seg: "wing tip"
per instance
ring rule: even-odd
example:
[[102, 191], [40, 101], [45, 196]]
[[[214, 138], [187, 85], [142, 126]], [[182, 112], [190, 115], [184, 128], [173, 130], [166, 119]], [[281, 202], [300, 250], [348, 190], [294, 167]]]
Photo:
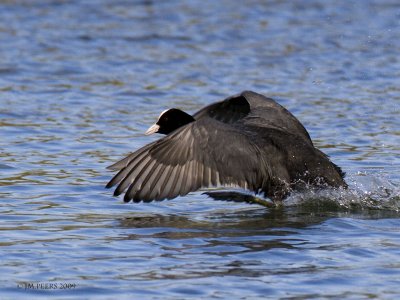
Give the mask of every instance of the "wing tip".
[[[129, 203], [132, 199], [133, 201], [132, 197], [129, 196], [128, 193], [125, 193], [123, 200], [125, 203]], [[115, 194], [115, 193], [118, 191], [115, 191], [114, 196]], [[118, 196], [120, 194], [119, 192]]]
[[106, 185], [105, 188], [109, 189], [110, 188], [111, 188], [117, 184], [120, 180], [118, 180], [116, 179], [118, 175], [117, 173]]
[[115, 171], [120, 170], [119, 166], [118, 168], [117, 165], [119, 163], [115, 163], [115, 164], [110, 165], [105, 168], [108, 170]]
[[114, 194], [113, 192], [113, 196], [119, 196], [122, 192], [117, 189], [119, 188], [115, 189]]

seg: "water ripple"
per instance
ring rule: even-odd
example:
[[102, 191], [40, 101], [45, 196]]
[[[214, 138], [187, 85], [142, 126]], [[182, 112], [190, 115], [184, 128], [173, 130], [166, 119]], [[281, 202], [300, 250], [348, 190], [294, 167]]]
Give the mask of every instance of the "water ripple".
[[[399, 297], [400, 253], [399, 222], [400, 196], [399, 67], [400, 33], [397, 29], [400, 6], [397, 1], [327, 2], [316, 0], [304, 2], [283, 1], [242, 3], [225, 1], [206, 2], [202, 1], [51, 1], [3, 1], [0, 5], [0, 233], [1, 273], [0, 294], [7, 299], [46, 298], [161, 299], [214, 298], [250, 299], [269, 298], [371, 298], [394, 299]], [[248, 88], [273, 97], [296, 115], [309, 131], [315, 143], [346, 171], [349, 190], [304, 191], [293, 194], [281, 209], [270, 209], [238, 202], [214, 201], [200, 191], [169, 201], [145, 204], [124, 204], [103, 187], [113, 174], [104, 167], [158, 137], [147, 137], [142, 134], [164, 109], [177, 106], [189, 112]], [[27, 283], [67, 283], [77, 285], [71, 290], [32, 289]]]

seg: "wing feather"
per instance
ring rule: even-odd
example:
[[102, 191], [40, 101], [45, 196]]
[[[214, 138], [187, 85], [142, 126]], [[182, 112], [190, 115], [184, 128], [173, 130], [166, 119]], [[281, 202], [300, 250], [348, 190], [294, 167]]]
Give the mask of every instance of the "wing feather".
[[[239, 130], [212, 118], [203, 118], [203, 119], [189, 124], [180, 128], [169, 135], [140, 149], [114, 165], [113, 168], [121, 168], [117, 175], [110, 181], [107, 188], [119, 183], [115, 191], [116, 196], [126, 191], [124, 201], [132, 200], [136, 202], [169, 199], [191, 192], [203, 187], [207, 187], [231, 185], [246, 188], [260, 184], [254, 180], [259, 177], [253, 172], [261, 172], [256, 146], [248, 136]], [[212, 127], [212, 134], [209, 133]]]
[[144, 155], [137, 159], [135, 159], [126, 167], [119, 172], [122, 174], [120, 174], [118, 179], [122, 178], [114, 193], [117, 196], [124, 192], [126, 189], [132, 182], [137, 175], [151, 160], [152, 159], [148, 156]]
[[114, 170], [120, 170], [126, 167], [132, 160], [140, 155], [140, 154], [145, 153], [158, 141], [155, 141], [141, 148], [140, 149], [117, 162], [107, 167], [107, 169]]

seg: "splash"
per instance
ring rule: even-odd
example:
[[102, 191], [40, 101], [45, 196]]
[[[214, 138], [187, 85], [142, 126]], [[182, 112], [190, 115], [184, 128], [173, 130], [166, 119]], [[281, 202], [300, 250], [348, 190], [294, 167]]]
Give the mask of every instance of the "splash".
[[284, 202], [286, 207], [301, 206], [303, 207], [333, 209], [340, 210], [361, 209], [387, 210], [400, 212], [400, 185], [392, 181], [384, 174], [370, 174], [363, 172], [359, 172], [355, 174], [347, 176], [348, 189], [328, 189], [320, 190], [310, 189], [305, 192], [296, 192]]

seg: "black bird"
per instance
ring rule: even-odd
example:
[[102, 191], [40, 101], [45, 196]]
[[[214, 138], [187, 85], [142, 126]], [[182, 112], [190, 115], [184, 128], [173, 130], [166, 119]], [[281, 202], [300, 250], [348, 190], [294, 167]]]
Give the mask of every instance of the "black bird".
[[162, 112], [157, 121], [145, 134], [162, 133], [166, 136], [143, 147], [107, 168], [119, 171], [105, 187], [109, 188], [117, 184], [114, 195], [119, 195], [125, 191], [124, 201], [145, 202], [174, 198], [202, 188], [220, 186], [238, 187], [257, 193], [262, 193], [275, 202], [280, 202], [294, 190], [304, 189], [310, 186], [326, 187], [326, 186], [347, 188], [344, 178], [344, 174], [339, 167], [330, 161], [327, 155], [315, 148], [306, 129], [291, 113], [272, 99], [251, 91], [245, 91], [240, 94], [232, 96], [224, 100], [205, 107], [192, 116], [178, 109], [173, 108]]

